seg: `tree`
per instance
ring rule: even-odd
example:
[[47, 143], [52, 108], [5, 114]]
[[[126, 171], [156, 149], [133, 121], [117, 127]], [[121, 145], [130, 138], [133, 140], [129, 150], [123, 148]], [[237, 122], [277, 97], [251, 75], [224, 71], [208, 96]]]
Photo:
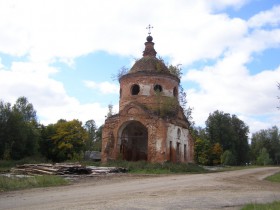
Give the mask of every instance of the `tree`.
[[56, 132], [56, 129], [54, 124], [50, 124], [46, 126], [42, 125], [40, 127], [40, 136], [41, 134], [40, 143], [40, 153], [45, 157], [50, 160], [54, 160], [55, 158], [55, 145], [53, 139], [52, 141], [52, 136], [54, 136]]
[[97, 127], [94, 120], [88, 120], [85, 124], [85, 126], [84, 126], [88, 134], [88, 140], [86, 146], [86, 150], [94, 150], [94, 149], [96, 142], [96, 137]]
[[101, 125], [96, 131], [95, 144], [94, 142], [93, 149], [95, 151], [100, 151], [101, 153], [102, 145], [102, 135], [103, 125]]
[[180, 106], [182, 107], [184, 114], [186, 117], [192, 128], [193, 126], [194, 128], [194, 124], [195, 124], [192, 117], [192, 112], [193, 108], [188, 107], [187, 104], [187, 95], [182, 86], [180, 84], [179, 89], [180, 89], [179, 94], [179, 98]]
[[268, 129], [264, 129], [252, 134], [251, 151], [251, 160], [256, 161], [262, 149], [265, 148], [267, 151], [271, 159], [273, 164], [279, 164], [280, 158], [280, 134], [279, 130], [277, 126], [273, 126], [273, 127]]
[[77, 120], [67, 121], [63, 120], [59, 120], [54, 126], [55, 130], [55, 132], [51, 139], [52, 140], [54, 145], [53, 152], [54, 155], [53, 160], [60, 161], [64, 161], [64, 160], [76, 158], [81, 156], [84, 149], [87, 141], [88, 141], [88, 134], [84, 128], [83, 129], [82, 122], [81, 122]]
[[229, 150], [227, 150], [222, 154], [221, 159], [221, 163], [224, 165], [236, 165], [236, 159], [232, 152]]
[[209, 140], [211, 145], [215, 145], [213, 144], [218, 143], [222, 146], [223, 151], [230, 150], [236, 158], [237, 165], [244, 164], [248, 161], [249, 146], [248, 141], [248, 136], [249, 130], [248, 126], [234, 115], [232, 117], [229, 113], [225, 113], [217, 110], [212, 114], [210, 114], [206, 122], [206, 135]]
[[210, 160], [213, 165], [217, 165], [221, 163], [221, 156], [223, 152], [223, 150], [220, 144], [218, 143], [216, 143], [212, 146], [211, 151], [211, 156]]
[[210, 142], [207, 140], [202, 138], [196, 137], [195, 140], [194, 153], [195, 151], [195, 159], [196, 163], [200, 164], [205, 165], [209, 164], [210, 158]]
[[38, 150], [38, 143], [40, 135], [38, 128], [38, 124], [36, 120], [36, 112], [34, 109], [32, 104], [28, 102], [27, 98], [23, 97], [19, 97], [16, 102], [12, 107], [10, 103], [5, 103], [1, 100], [0, 107], [0, 122], [1, 126], [0, 131], [1, 131], [0, 138], [0, 143], [1, 147], [0, 152], [0, 158], [9, 159], [20, 159], [28, 156], [32, 156], [37, 154]]
[[266, 148], [262, 148], [260, 153], [257, 159], [257, 164], [262, 165], [266, 165], [270, 164], [272, 160], [271, 160], [267, 151]]

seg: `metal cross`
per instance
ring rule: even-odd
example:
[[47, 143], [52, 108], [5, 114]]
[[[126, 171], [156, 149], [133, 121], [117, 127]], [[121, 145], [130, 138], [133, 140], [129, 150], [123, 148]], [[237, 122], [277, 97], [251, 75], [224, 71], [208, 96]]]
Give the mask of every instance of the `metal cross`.
[[150, 36], [151, 32], [152, 27], [153, 28], [149, 23], [148, 27], [145, 28], [148, 29], [148, 33]]

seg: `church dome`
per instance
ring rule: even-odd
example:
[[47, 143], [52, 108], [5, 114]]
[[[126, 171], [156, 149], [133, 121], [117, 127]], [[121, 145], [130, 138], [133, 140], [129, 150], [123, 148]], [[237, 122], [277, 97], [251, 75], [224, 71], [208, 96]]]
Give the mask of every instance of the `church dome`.
[[145, 49], [143, 52], [143, 56], [141, 59], [137, 60], [128, 73], [144, 72], [155, 73], [159, 73], [170, 74], [169, 70], [168, 69], [162, 60], [158, 59], [156, 56], [157, 53], [154, 48], [154, 43], [151, 41], [153, 40], [152, 36], [149, 35], [146, 40], [148, 41], [146, 42], [145, 43]]
[[130, 70], [129, 73], [143, 72], [160, 73], [170, 73], [164, 62], [154, 56], [145, 56], [143, 57], [137, 61], [135, 63]]

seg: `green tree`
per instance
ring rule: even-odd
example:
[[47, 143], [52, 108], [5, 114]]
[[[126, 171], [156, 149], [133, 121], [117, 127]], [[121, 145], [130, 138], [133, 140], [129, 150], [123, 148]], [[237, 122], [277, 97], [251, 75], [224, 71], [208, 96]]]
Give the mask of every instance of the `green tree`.
[[210, 142], [208, 140], [197, 137], [196, 136], [194, 148], [195, 155], [195, 159], [196, 163], [200, 164], [205, 165], [209, 164], [210, 159], [210, 155], [211, 151]]
[[99, 127], [96, 131], [95, 135], [95, 139], [93, 147], [94, 152], [95, 151], [100, 151], [101, 153], [102, 145], [102, 135], [103, 125]]
[[280, 134], [279, 130], [277, 126], [273, 126], [273, 127], [268, 129], [264, 129], [252, 134], [251, 149], [251, 157], [252, 161], [256, 161], [262, 149], [265, 148], [267, 151], [271, 159], [273, 164], [279, 164], [280, 158]]
[[82, 155], [82, 151], [84, 150], [86, 143], [88, 140], [88, 135], [87, 131], [83, 127], [81, 122], [77, 120], [68, 121], [62, 120], [60, 120], [54, 125], [55, 129], [55, 133], [51, 138], [54, 144], [54, 148], [53, 151], [54, 155], [53, 159], [57, 161], [63, 161], [68, 159], [72, 159], [76, 157], [80, 157]]
[[262, 148], [258, 157], [257, 158], [257, 164], [262, 165], [266, 165], [270, 164], [272, 160], [270, 159], [269, 154], [266, 149], [267, 148]]
[[53, 140], [52, 139], [52, 135], [53, 137], [56, 133], [56, 128], [54, 124], [50, 124], [46, 126], [42, 125], [40, 127], [41, 138], [40, 139], [40, 153], [45, 157], [50, 160], [54, 160], [55, 154], [55, 145]]
[[229, 150], [232, 151], [237, 160], [236, 161], [237, 165], [244, 164], [247, 162], [249, 158], [248, 153], [249, 155], [249, 151], [248, 136], [249, 130], [248, 126], [234, 115], [232, 117], [230, 114], [222, 112], [217, 110], [212, 114], [210, 114], [206, 122], [206, 135], [209, 140], [211, 145], [218, 143], [222, 146], [223, 151]]
[[221, 163], [224, 165], [236, 165], [236, 159], [232, 152], [229, 150], [227, 150], [222, 154], [221, 159]]
[[90, 120], [86, 121], [86, 122], [84, 126], [88, 134], [88, 140], [86, 146], [86, 150], [93, 150], [94, 144], [96, 140], [96, 134], [97, 128], [94, 120]]
[[32, 156], [38, 154], [38, 143], [40, 136], [38, 128], [38, 124], [36, 120], [36, 112], [34, 109], [32, 104], [28, 102], [27, 98], [23, 97], [19, 97], [16, 102], [12, 107], [10, 103], [5, 103], [1, 100], [0, 107], [0, 122], [1, 126], [0, 131], [1, 131], [0, 138], [0, 143], [1, 147], [0, 152], [0, 158], [9, 159], [20, 159], [28, 156]]

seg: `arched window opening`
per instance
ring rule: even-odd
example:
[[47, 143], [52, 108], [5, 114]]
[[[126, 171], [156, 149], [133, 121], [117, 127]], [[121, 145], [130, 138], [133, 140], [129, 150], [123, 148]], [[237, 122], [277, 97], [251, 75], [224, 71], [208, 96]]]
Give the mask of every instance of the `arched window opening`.
[[179, 127], [177, 130], [177, 139], [180, 139], [181, 135], [181, 129]]
[[173, 90], [173, 95], [174, 97], [178, 97], [178, 92], [177, 87], [174, 87]]
[[134, 84], [133, 86], [132, 84], [131, 90], [131, 94], [134, 95], [138, 95], [140, 91], [140, 88], [138, 84]]
[[162, 86], [158, 84], [157, 83], [154, 87], [154, 91], [157, 92], [162, 92]]

